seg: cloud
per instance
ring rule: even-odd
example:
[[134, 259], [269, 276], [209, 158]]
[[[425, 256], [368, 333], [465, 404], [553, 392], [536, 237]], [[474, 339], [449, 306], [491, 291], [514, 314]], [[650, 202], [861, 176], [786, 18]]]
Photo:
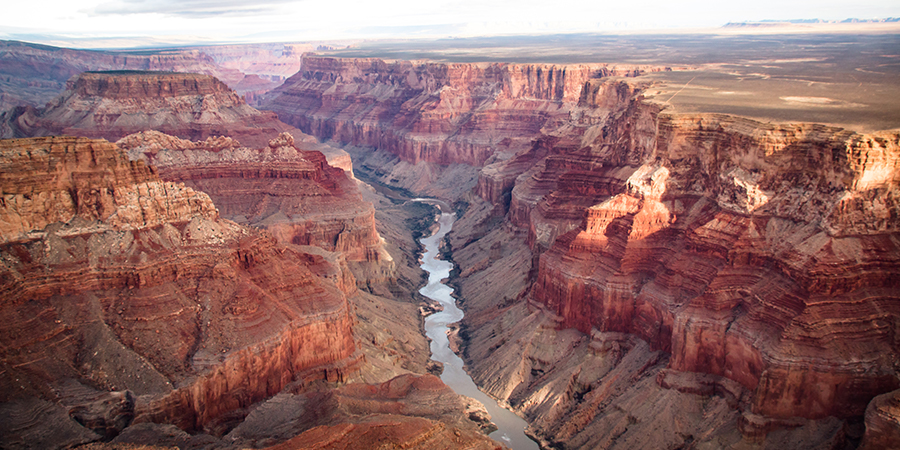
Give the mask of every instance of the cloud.
[[169, 16], [175, 16], [189, 18], [204, 18], [221, 16], [252, 15], [270, 14], [276, 11], [278, 5], [296, 2], [298, 0], [268, 0], [258, 1], [236, 0], [117, 0], [100, 4], [90, 12], [94, 15], [129, 15], [154, 13]]

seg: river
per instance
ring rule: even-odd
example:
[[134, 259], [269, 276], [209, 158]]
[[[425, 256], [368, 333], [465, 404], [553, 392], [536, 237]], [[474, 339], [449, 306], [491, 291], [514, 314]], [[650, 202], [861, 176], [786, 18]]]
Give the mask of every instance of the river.
[[[425, 249], [423, 254], [421, 267], [428, 273], [428, 284], [418, 291], [425, 296], [442, 304], [445, 310], [426, 317], [425, 322], [426, 335], [431, 339], [432, 360], [443, 363], [444, 368], [441, 379], [457, 393], [480, 401], [486, 408], [498, 429], [490, 434], [491, 437], [515, 450], [537, 450], [539, 446], [525, 435], [524, 428], [528, 425], [524, 420], [510, 411], [499, 406], [495, 400], [479, 390], [471, 378], [463, 368], [463, 361], [450, 349], [447, 333], [448, 329], [447, 325], [460, 321], [465, 314], [458, 308], [452, 295], [453, 289], [441, 282], [448, 277], [453, 266], [449, 261], [437, 259], [439, 245], [450, 230], [455, 220], [455, 214], [442, 212], [439, 221], [440, 228], [434, 235], [420, 240]], [[415, 201], [432, 202], [427, 199], [415, 199]]]

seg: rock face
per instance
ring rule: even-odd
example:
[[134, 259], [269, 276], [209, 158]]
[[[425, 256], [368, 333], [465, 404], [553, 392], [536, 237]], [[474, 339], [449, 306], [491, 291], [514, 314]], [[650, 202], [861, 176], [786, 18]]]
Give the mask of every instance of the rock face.
[[262, 108], [276, 112], [282, 120], [322, 139], [331, 139], [346, 144], [376, 148], [388, 151], [411, 163], [422, 161], [444, 164], [459, 163], [482, 165], [498, 152], [502, 158], [515, 153], [541, 134], [542, 128], [567, 118], [573, 102], [578, 101], [583, 84], [590, 78], [614, 74], [633, 75], [644, 70], [636, 67], [524, 65], [508, 64], [452, 64], [388, 62], [377, 59], [351, 59], [305, 56], [300, 71], [271, 93], [271, 100], [264, 102]]
[[242, 147], [230, 138], [209, 139], [199, 142], [191, 142], [153, 131], [126, 136], [117, 144], [128, 150], [131, 159], [142, 159], [157, 168], [162, 179], [179, 182], [210, 195], [223, 217], [242, 223], [265, 228], [281, 242], [298, 245], [313, 245], [338, 254], [351, 264], [363, 284], [372, 281], [389, 279], [392, 271], [391, 257], [383, 248], [382, 241], [375, 228], [374, 211], [372, 204], [363, 200], [356, 184], [343, 170], [330, 166], [321, 152], [299, 150], [291, 134], [284, 133], [261, 148]]
[[2, 138], [56, 135], [70, 135], [117, 140], [129, 134], [150, 129], [185, 138], [199, 140], [218, 135], [226, 135], [252, 146], [263, 146], [280, 132], [293, 130], [273, 115], [255, 110], [225, 84], [210, 75], [157, 72], [122, 71], [118, 72], [86, 72], [70, 79], [65, 92], [40, 110], [28, 107], [17, 108], [6, 114]]
[[131, 161], [114, 144], [82, 138], [38, 138], [0, 141], [3, 223], [0, 286], [4, 324], [0, 329], [2, 375], [0, 379], [3, 407], [17, 412], [18, 421], [4, 437], [5, 443], [28, 442], [31, 436], [45, 436], [55, 422], [39, 419], [54, 415], [69, 416], [72, 427], [55, 428], [52, 446], [83, 442], [117, 434], [129, 424], [148, 422], [173, 423], [184, 430], [222, 433], [247, 414], [245, 408], [275, 394], [290, 383], [343, 379], [358, 363], [347, 299], [332, 280], [340, 270], [315, 252], [280, 244], [272, 237], [220, 218], [209, 197], [181, 184], [163, 181], [144, 163]]
[[894, 391], [879, 396], [872, 400], [867, 408], [865, 416], [866, 430], [860, 449], [895, 448], [900, 446], [900, 391]]
[[[377, 60], [306, 59], [303, 71], [289, 80], [268, 105], [285, 120], [314, 135], [388, 152], [408, 162], [464, 163], [482, 167], [475, 191], [463, 198], [469, 207], [450, 240], [461, 274], [457, 282], [467, 306], [468, 363], [474, 378], [491, 394], [510, 403], [533, 422], [535, 436], [559, 447], [634, 448], [665, 441], [676, 447], [699, 441], [727, 447], [748, 439], [768, 445], [838, 445], [846, 439], [840, 419], [862, 416], [873, 397], [899, 388], [900, 252], [900, 133], [861, 134], [817, 124], [770, 124], [724, 115], [678, 115], [641, 100], [645, 83], [616, 76], [612, 68], [594, 67], [387, 63]], [[658, 428], [664, 410], [675, 420], [675, 426]]]

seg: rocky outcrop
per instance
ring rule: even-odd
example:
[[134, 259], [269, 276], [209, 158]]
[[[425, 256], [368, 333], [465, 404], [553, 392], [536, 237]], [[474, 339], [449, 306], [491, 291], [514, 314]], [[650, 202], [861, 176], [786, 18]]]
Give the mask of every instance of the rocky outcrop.
[[157, 168], [162, 179], [179, 182], [210, 195], [223, 217], [242, 223], [265, 228], [278, 240], [288, 244], [318, 246], [330, 252], [336, 252], [351, 265], [362, 284], [390, 279], [392, 270], [391, 256], [384, 250], [382, 240], [376, 230], [372, 204], [363, 200], [356, 183], [343, 170], [330, 166], [321, 152], [301, 150], [290, 134], [284, 133], [261, 148], [244, 148], [230, 138], [209, 138], [205, 141], [193, 142], [152, 131], [127, 136], [117, 143], [127, 150], [132, 159], [142, 159]]
[[[801, 441], [844, 442], [845, 436], [833, 418], [860, 417], [873, 397], [898, 387], [896, 326], [898, 316], [896, 278], [900, 264], [897, 223], [899, 135], [890, 132], [864, 135], [818, 125], [774, 125], [725, 116], [679, 116], [663, 114], [635, 98], [596, 131], [586, 125], [580, 142], [548, 137], [506, 164], [529, 166], [512, 187], [507, 220], [528, 232], [525, 241], [535, 253], [548, 248], [535, 268], [515, 267], [513, 248], [486, 259], [487, 247], [508, 248], [501, 229], [484, 236], [478, 223], [489, 223], [490, 214], [460, 220], [455, 248], [461, 264], [461, 294], [472, 307], [469, 356], [474, 377], [494, 395], [506, 399], [534, 421], [537, 437], [564, 446], [628, 447], [626, 435], [615, 441], [595, 440], [616, 427], [616, 408], [623, 408], [634, 431], [655, 422], [632, 401], [656, 391], [656, 387], [618, 389], [609, 384], [622, 377], [608, 368], [621, 366], [634, 347], [621, 339], [636, 336], [652, 350], [672, 355], [662, 366], [686, 375], [655, 377], [660, 387], [724, 399], [741, 413], [738, 430], [697, 417], [689, 429], [651, 432], [656, 442], [673, 438], [673, 446], [687, 443], [677, 435], [733, 436], [773, 443], [811, 433]], [[576, 329], [592, 339], [570, 337], [572, 356], [559, 356], [560, 348], [549, 348], [547, 327], [557, 330]], [[654, 356], [634, 369], [633, 377], [654, 376], [660, 361]], [[574, 420], [584, 427], [563, 433], [559, 427]], [[508, 288], [490, 285], [491, 277], [507, 279]], [[704, 389], [707, 375], [719, 381]], [[529, 300], [528, 309], [516, 302], [516, 298]]]
[[602, 65], [462, 64], [387, 62], [377, 59], [350, 59], [305, 56], [302, 65], [303, 69], [270, 94], [271, 98], [262, 107], [277, 113], [280, 119], [322, 139], [332, 139], [344, 144], [376, 148], [390, 152], [411, 163], [422, 161], [443, 164], [460, 163], [480, 165], [493, 158], [507, 159], [540, 136], [543, 128], [567, 119], [574, 103], [581, 97], [584, 84], [591, 78], [612, 75], [632, 76], [654, 68], [622, 67]]
[[900, 391], [894, 391], [880, 395], [871, 401], [865, 413], [865, 419], [866, 431], [860, 448], [865, 450], [883, 448], [895, 448], [900, 446]]
[[[142, 161], [130, 161], [114, 144], [81, 138], [40, 138], [0, 141], [3, 224], [0, 274], [2, 365], [0, 388], [4, 408], [35, 407], [33, 418], [65, 412], [91, 433], [78, 432], [79, 426], [56, 429], [57, 438], [47, 446], [64, 445], [116, 435], [131, 423], [156, 422], [173, 424], [189, 431], [225, 432], [244, 416], [249, 406], [271, 396], [290, 383], [344, 379], [359, 362], [352, 333], [352, 320], [346, 298], [333, 281], [340, 270], [317, 252], [280, 244], [273, 237], [220, 218], [208, 196], [178, 183], [162, 181]], [[21, 422], [4, 440], [8, 442], [47, 434], [54, 421]]]
[[[617, 171], [620, 192], [587, 209], [581, 226], [560, 236], [542, 257], [533, 298], [561, 317], [563, 327], [635, 334], [672, 355], [671, 368], [726, 376], [753, 391], [752, 411], [769, 417], [816, 417], [861, 415], [869, 399], [898, 385], [896, 343], [889, 338], [900, 311], [893, 307], [899, 296], [894, 279], [900, 264], [900, 249], [893, 243], [897, 232], [900, 138], [897, 134], [859, 135], [819, 126], [778, 126], [719, 116], [659, 117], [655, 146], [639, 144], [608, 156], [647, 162], [639, 166], [613, 165], [613, 169], [595, 171], [601, 174]], [[553, 194], [568, 188], [561, 180]], [[559, 194], [541, 201], [546, 206]]]

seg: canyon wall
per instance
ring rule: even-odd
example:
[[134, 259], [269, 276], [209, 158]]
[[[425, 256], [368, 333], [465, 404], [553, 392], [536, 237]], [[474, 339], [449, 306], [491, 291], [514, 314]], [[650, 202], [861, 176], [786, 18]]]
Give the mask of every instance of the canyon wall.
[[480, 166], [500, 152], [501, 159], [514, 154], [541, 134], [542, 128], [568, 118], [572, 103], [578, 100], [583, 85], [589, 79], [613, 74], [628, 76], [655, 69], [593, 65], [566, 66], [502, 64], [458, 64], [387, 62], [377, 59], [351, 59], [305, 56], [300, 71], [271, 93], [270, 98], [260, 107], [276, 112], [281, 120], [321, 139], [331, 139], [344, 144], [376, 148], [390, 152], [411, 163], [424, 161], [441, 164], [462, 163]]
[[115, 145], [102, 141], [64, 137], [0, 141], [3, 192], [2, 295], [2, 388], [4, 407], [12, 409], [17, 420], [5, 442], [55, 425], [27, 418], [32, 407], [59, 411], [75, 431], [60, 437], [47, 446], [70, 445], [113, 436], [132, 423], [149, 421], [174, 424], [188, 431], [225, 431], [252, 404], [273, 395], [290, 383], [342, 379], [359, 364], [347, 299], [332, 280], [339, 269], [319, 255], [279, 244], [273, 237], [220, 218], [208, 196], [178, 183], [161, 181], [145, 163], [130, 161]]
[[[822, 443], [863, 437], [843, 430], [843, 418], [861, 418], [872, 398], [900, 387], [898, 341], [900, 250], [899, 246], [900, 136], [895, 132], [864, 134], [818, 124], [771, 124], [726, 115], [678, 114], [641, 98], [649, 83], [616, 75], [639, 75], [646, 67], [618, 72], [606, 66], [561, 66], [485, 64], [435, 64], [307, 57], [302, 71], [287, 81], [267, 105], [286, 121], [316, 136], [393, 155], [413, 166], [469, 164], [480, 170], [476, 189], [460, 198], [469, 206], [449, 240], [461, 272], [457, 284], [466, 307], [467, 361], [474, 378], [485, 389], [530, 419], [535, 437], [562, 448], [634, 446], [659, 438], [681, 446], [703, 433], [704, 442], [752, 440], [773, 445], [803, 442], [805, 432]], [[658, 429], [650, 409], [639, 406], [640, 399], [672, 410], [690, 405], [681, 427]], [[691, 398], [698, 395], [721, 403], [699, 403]], [[621, 386], [622, 378], [648, 381]]]
[[105, 139], [113, 141], [132, 133], [152, 129], [185, 138], [202, 140], [215, 135], [228, 135], [250, 146], [264, 146], [268, 140], [292, 128], [278, 121], [273, 114], [260, 112], [247, 105], [243, 99], [222, 82], [212, 76], [196, 74], [157, 72], [124, 72], [86, 72], [70, 79], [65, 92], [41, 109], [26, 107], [14, 109], [5, 115], [6, 121], [0, 136], [10, 138], [57, 135], [73, 135]]
[[[246, 148], [230, 138], [214, 138], [193, 142], [154, 131], [148, 131], [127, 136], [117, 142], [134, 159], [140, 159], [155, 167], [162, 179], [179, 182], [210, 195], [222, 216], [237, 222], [267, 229], [271, 235], [283, 243], [299, 245], [312, 245], [337, 254], [350, 264], [362, 284], [390, 280], [393, 271], [392, 258], [384, 249], [382, 240], [375, 228], [374, 211], [372, 204], [363, 200], [356, 182], [343, 170], [330, 166], [321, 152], [301, 150], [291, 134], [283, 133], [262, 148]], [[348, 294], [352, 294], [353, 276], [347, 273], [348, 279], [341, 282]]]
[[346, 152], [327, 145], [318, 143], [316, 139], [280, 121], [273, 113], [256, 110], [233, 90], [216, 78], [202, 74], [153, 71], [82, 72], [68, 80], [66, 90], [42, 108], [27, 106], [15, 108], [0, 114], [0, 138], [16, 138], [60, 135], [70, 135], [104, 139], [115, 141], [129, 134], [152, 130], [191, 140], [201, 140], [219, 136], [227, 136], [248, 147], [265, 148], [269, 141], [288, 131], [303, 149], [323, 152], [332, 165], [352, 172], [350, 157]]

